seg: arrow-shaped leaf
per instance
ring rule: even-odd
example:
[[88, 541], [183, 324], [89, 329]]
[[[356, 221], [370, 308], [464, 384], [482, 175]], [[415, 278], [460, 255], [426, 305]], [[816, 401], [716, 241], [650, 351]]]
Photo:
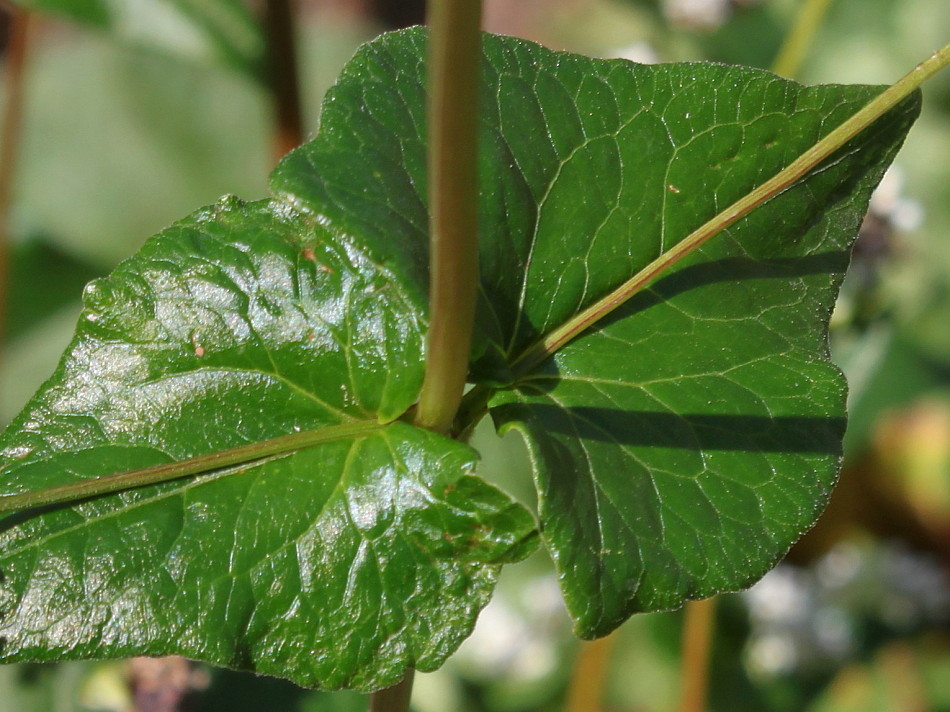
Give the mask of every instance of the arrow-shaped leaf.
[[[325, 104], [319, 136], [286, 158], [272, 178], [277, 201], [243, 206], [231, 200], [172, 227], [88, 294], [84, 322], [60, 369], [2, 439], [5, 490], [10, 494], [114, 472], [264, 444], [259, 455], [200, 476], [7, 519], [0, 541], [6, 658], [27, 659], [173, 652], [290, 677], [306, 685], [376, 687], [396, 681], [407, 665], [434, 668], [468, 631], [499, 564], [526, 552], [532, 529], [524, 511], [467, 472], [474, 457], [467, 447], [397, 422], [418, 396], [427, 284], [423, 32], [409, 30], [370, 43], [351, 62]], [[804, 87], [755, 70], [699, 64], [644, 66], [558, 54], [512, 38], [485, 39], [481, 223], [482, 299], [470, 404], [488, 403], [499, 427], [524, 431], [534, 460], [543, 529], [580, 635], [604, 634], [628, 615], [747, 584], [763, 573], [816, 518], [835, 479], [843, 423], [843, 381], [827, 359], [826, 322], [865, 203], [917, 110], [908, 101], [801, 181], [698, 249], [667, 264], [628, 301], [565, 346], [547, 350], [545, 336], [559, 331], [720, 211], [774, 175], [878, 92], [869, 87]]]
[[[75, 483], [103, 475], [209, 455], [208, 474], [9, 517], [0, 524], [0, 637], [5, 660], [39, 660], [177, 653], [220, 664], [289, 678], [305, 686], [371, 688], [398, 682], [407, 668], [434, 669], [464, 639], [491, 591], [499, 565], [529, 551], [534, 523], [527, 512], [474, 476], [475, 452], [460, 443], [391, 420], [413, 404], [420, 385], [423, 321], [407, 300], [397, 279], [312, 220], [276, 203], [243, 204], [228, 198], [161, 233], [107, 279], [90, 284], [78, 332], [58, 371], [0, 440], [4, 485], [8, 492]], [[188, 461], [166, 467], [192, 475]]]
[[[660, 279], [551, 358], [545, 359], [545, 337], [563, 331], [581, 314], [733, 203], [773, 177], [882, 90], [865, 86], [804, 86], [759, 70], [697, 63], [645, 66], [558, 53], [516, 39], [487, 36], [485, 40], [482, 147], [480, 350], [473, 366], [473, 403], [488, 402], [498, 426], [524, 431], [533, 455], [544, 537], [557, 564], [568, 606], [581, 636], [603, 635], [636, 611], [676, 607], [686, 600], [744, 587], [760, 577], [817, 518], [836, 479], [844, 421], [844, 380], [827, 358], [826, 324], [869, 196], [917, 113], [917, 99], [907, 101], [808, 175], [686, 257], [674, 260], [658, 273]], [[368, 236], [367, 250], [415, 277], [417, 300], [424, 294], [425, 174], [422, 110], [424, 34], [412, 32], [374, 42], [355, 58], [329, 100], [322, 121], [324, 135], [288, 157], [275, 174], [274, 187], [355, 234]]]

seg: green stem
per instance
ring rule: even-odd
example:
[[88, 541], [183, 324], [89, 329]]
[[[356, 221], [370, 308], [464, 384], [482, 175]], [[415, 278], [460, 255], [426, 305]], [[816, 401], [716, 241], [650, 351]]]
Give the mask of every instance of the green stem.
[[478, 384], [462, 397], [450, 435], [454, 438], [463, 442], [467, 442], [479, 421], [488, 411], [488, 403], [495, 392], [496, 388], [482, 384]]
[[[477, 210], [478, 200], [478, 99], [479, 91], [481, 0], [430, 0], [428, 7], [429, 40], [428, 55], [428, 188], [430, 223], [430, 324], [426, 342], [425, 376], [414, 418], [417, 425], [442, 433], [449, 433], [463, 396], [468, 367], [477, 298], [478, 276]], [[409, 709], [414, 672], [410, 669], [398, 685], [372, 694], [369, 712], [404, 712]]]
[[677, 263], [716, 235], [766, 202], [795, 184], [826, 159], [887, 112], [905, 99], [925, 81], [950, 63], [950, 44], [937, 52], [879, 95], [776, 175], [735, 202], [657, 258], [621, 286], [556, 329], [522, 353], [513, 363], [515, 375], [523, 376], [570, 341], [630, 299]]
[[481, 1], [477, 0], [432, 0], [429, 5], [430, 40], [429, 48], [428, 161], [430, 227], [430, 324], [426, 346], [426, 371], [416, 415], [416, 424], [443, 433], [449, 430], [462, 397], [467, 373], [474, 320], [478, 281], [477, 258], [477, 162], [478, 127], [477, 104], [479, 89]]
[[794, 78], [798, 72], [807, 50], [813, 39], [830, 5], [833, 0], [804, 0], [792, 28], [780, 49], [772, 68], [774, 73], [790, 78]]
[[229, 467], [250, 465], [263, 459], [290, 454], [301, 449], [325, 443], [367, 435], [387, 427], [375, 421], [358, 421], [278, 437], [268, 440], [210, 453], [180, 461], [139, 469], [11, 495], [0, 496], [0, 513], [65, 503], [200, 474]]

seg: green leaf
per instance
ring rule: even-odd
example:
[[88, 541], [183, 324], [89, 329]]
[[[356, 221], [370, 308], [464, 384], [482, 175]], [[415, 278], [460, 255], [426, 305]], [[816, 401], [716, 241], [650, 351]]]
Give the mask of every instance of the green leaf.
[[[10, 273], [7, 299], [9, 303], [5, 327], [5, 337], [8, 343], [27, 333], [38, 324], [69, 303], [77, 301], [83, 285], [98, 274], [93, 267], [74, 257], [65, 253], [44, 239], [39, 237], [12, 246]], [[35, 290], [35, 284], [42, 279], [48, 286], [42, 290]]]
[[36, 11], [60, 15], [106, 32], [127, 43], [159, 50], [172, 55], [202, 61], [209, 61], [230, 67], [259, 80], [264, 73], [264, 39], [260, 24], [251, 12], [247, 3], [237, 0], [152, 0], [136, 3], [115, 2], [111, 0], [19, 0], [17, 4]]
[[[554, 557], [577, 632], [586, 638], [606, 634], [634, 612], [678, 607], [685, 601], [747, 586], [771, 568], [822, 511], [837, 477], [845, 422], [845, 381], [828, 359], [827, 324], [850, 249], [872, 191], [917, 113], [918, 103], [911, 100], [807, 177], [690, 255], [590, 331], [498, 393], [490, 404], [497, 426], [522, 430], [533, 454], [544, 537]], [[761, 72], [716, 65], [631, 66], [608, 61], [588, 64], [527, 48], [499, 74], [499, 118], [521, 180], [538, 199], [528, 239], [498, 243], [496, 265], [522, 264], [528, 274], [514, 290], [502, 282], [512, 268], [485, 273], [517, 308], [494, 312], [509, 360], [613, 289], [731, 203], [773, 175], [874, 96], [875, 88], [826, 86], [806, 88]], [[572, 117], [540, 133], [525, 118], [534, 107], [539, 115]], [[553, 76], [540, 79], [536, 68], [547, 62]], [[613, 111], [594, 113], [609, 101]]]
[[[97, 267], [100, 277], [140, 247], [146, 237], [226, 193], [255, 196], [264, 194], [271, 163], [269, 110], [259, 87], [232, 73], [182, 62], [163, 54], [125, 47], [96, 33], [83, 33], [65, 42], [39, 42], [30, 56], [30, 112], [19, 147], [18, 190], [18, 232], [41, 235], [61, 250]], [[94, 182], [75, 166], [86, 166], [97, 175]], [[50, 190], [49, 175], [58, 175], [55, 192]]]
[[[845, 382], [827, 357], [827, 322], [866, 202], [918, 111], [918, 99], [907, 101], [799, 183], [720, 234], [567, 348], [526, 373], [516, 363], [527, 349], [618, 286], [726, 207], [777, 173], [881, 91], [868, 86], [803, 86], [754, 69], [705, 64], [637, 65], [620, 60], [597, 60], [551, 51], [516, 39], [485, 36], [481, 187], [481, 342], [471, 380], [497, 392], [489, 403], [498, 428], [522, 430], [532, 451], [543, 531], [579, 634], [588, 638], [606, 633], [634, 612], [676, 607], [686, 600], [744, 587], [759, 578], [819, 516], [837, 475], [845, 416]], [[424, 33], [412, 30], [371, 43], [351, 62], [324, 108], [321, 137], [288, 156], [273, 177], [274, 190], [357, 236], [375, 258], [415, 277], [413, 300], [425, 295]]]
[[[465, 638], [491, 591], [499, 566], [531, 551], [534, 523], [528, 512], [470, 473], [477, 457], [467, 446], [393, 420], [415, 401], [421, 380], [424, 320], [406, 299], [398, 279], [313, 220], [279, 203], [223, 200], [164, 231], [109, 277], [89, 285], [77, 334], [57, 371], [0, 440], [4, 491], [31, 490], [259, 443], [261, 455], [199, 476], [7, 517], [0, 524], [0, 657], [7, 661], [117, 657], [176, 653], [226, 666], [281, 676], [306, 686], [376, 688], [397, 682], [409, 667], [432, 670]], [[265, 450], [271, 439], [298, 433], [301, 445], [276, 454]], [[327, 434], [321, 444], [304, 446], [310, 431]]]
[[[9, 660], [173, 652], [290, 677], [304, 684], [372, 688], [396, 681], [406, 667], [435, 668], [467, 633], [500, 564], [522, 556], [532, 546], [532, 525], [525, 511], [469, 473], [475, 457], [468, 447], [396, 421], [415, 401], [421, 379], [427, 276], [423, 31], [387, 35], [361, 50], [328, 96], [318, 137], [286, 158], [272, 176], [277, 201], [245, 205], [229, 200], [169, 229], [88, 294], [77, 339], [54, 377], [0, 441], [5, 489], [11, 493], [258, 443], [268, 455], [204, 475], [5, 519], [0, 537], [0, 627]], [[752, 69], [696, 64], [645, 66], [555, 53], [517, 39], [485, 38], [479, 342], [471, 374], [500, 428], [525, 432], [533, 458], [543, 530], [580, 635], [603, 635], [630, 614], [745, 585], [761, 575], [818, 516], [836, 475], [844, 417], [844, 382], [827, 359], [826, 323], [869, 194], [917, 111], [915, 100], [902, 106], [811, 175], [673, 266], [658, 281], [552, 357], [528, 368], [519, 356], [729, 204], [772, 176], [876, 93], [870, 87], [804, 87]], [[300, 447], [272, 452], [265, 444], [298, 431]]]

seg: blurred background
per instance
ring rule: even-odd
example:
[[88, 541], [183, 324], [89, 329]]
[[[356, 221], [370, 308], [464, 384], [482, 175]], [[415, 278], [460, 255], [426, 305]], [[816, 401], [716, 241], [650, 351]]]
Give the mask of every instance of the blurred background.
[[[950, 71], [925, 85], [925, 111], [872, 202], [831, 328], [834, 356], [851, 381], [850, 418], [843, 475], [826, 515], [777, 568], [748, 592], [717, 597], [709, 686], [709, 708], [723, 711], [896, 712], [950, 711], [950, 113]], [[106, 273], [158, 229], [229, 192], [251, 200], [266, 194], [266, 178], [276, 159], [273, 90], [266, 76], [265, 3], [234, 0], [40, 0], [16, 6], [0, 3], [0, 231], [5, 238], [6, 312], [0, 374], [0, 422], [7, 423], [54, 367], [73, 330], [83, 283]], [[707, 60], [772, 68], [805, 6], [818, 22], [798, 61], [786, 49], [784, 70], [804, 82], [891, 83], [950, 38], [947, 0], [485, 0], [485, 28], [585, 54], [647, 62]], [[440, 672], [417, 675], [413, 704], [417, 712], [593, 711], [599, 708], [619, 712], [661, 712], [680, 706], [681, 611], [637, 616], [599, 645], [575, 641], [548, 561], [539, 555], [505, 570], [496, 598], [483, 613], [475, 633]], [[0, 712], [268, 710], [347, 712], [366, 709], [365, 696], [311, 692], [280, 681], [208, 668], [176, 659], [0, 667]], [[296, 31], [304, 136], [317, 129], [321, 96], [358, 45], [385, 30], [421, 22], [424, 3], [410, 0], [300, 0]], [[486, 426], [476, 434], [486, 473], [524, 501], [531, 501], [527, 459], [517, 435], [499, 441]], [[24, 18], [23, 5], [47, 10]]]

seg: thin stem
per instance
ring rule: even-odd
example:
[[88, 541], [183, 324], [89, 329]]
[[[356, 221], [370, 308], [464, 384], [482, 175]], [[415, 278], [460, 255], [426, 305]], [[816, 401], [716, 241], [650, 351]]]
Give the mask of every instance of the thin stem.
[[426, 371], [416, 415], [416, 424], [440, 432], [449, 430], [462, 397], [467, 372], [475, 311], [478, 279], [477, 258], [477, 104], [479, 88], [481, 1], [477, 0], [432, 0], [429, 5], [430, 40], [429, 45], [428, 161], [430, 227], [430, 324], [426, 346]]
[[703, 600], [690, 602], [686, 604], [683, 628], [681, 688], [683, 692], [679, 712], [705, 712], [707, 705], [710, 654], [713, 640], [716, 602], [715, 597]]
[[3, 10], [10, 13], [10, 36], [7, 50], [4, 83], [5, 102], [3, 115], [0, 119], [0, 339], [5, 330], [9, 273], [9, 215], [16, 172], [16, 162], [22, 124], [25, 70], [28, 54], [30, 14], [17, 6], [4, 4]]
[[480, 384], [475, 386], [465, 394], [460, 403], [450, 435], [454, 438], [463, 442], [467, 442], [478, 423], [488, 411], [488, 404], [496, 389], [490, 386]]
[[310, 446], [367, 435], [382, 430], [385, 426], [375, 421], [359, 421], [281, 436], [268, 440], [206, 454], [184, 460], [139, 469], [11, 495], [0, 496], [0, 513], [65, 503], [195, 475], [230, 467], [247, 465], [265, 459], [289, 454]]
[[372, 693], [368, 712], [405, 712], [409, 708], [414, 676], [414, 672], [411, 668], [402, 680], [394, 686]]
[[806, 53], [830, 5], [833, 0], [803, 0], [802, 5], [791, 30], [786, 37], [771, 70], [775, 73], [793, 79], [798, 73]]
[[304, 141], [304, 132], [297, 66], [294, 12], [292, 0], [268, 0], [264, 3], [267, 44], [268, 78], [273, 101], [275, 125], [274, 150], [277, 160]]
[[582, 643], [575, 664], [567, 696], [564, 712], [594, 712], [601, 709], [603, 694], [610, 658], [616, 638], [615, 633], [592, 641]]
[[725, 229], [760, 206], [796, 183], [845, 144], [907, 97], [925, 81], [950, 63], [950, 45], [947, 45], [892, 85], [809, 149], [782, 171], [735, 202], [670, 249], [662, 254], [621, 286], [556, 329], [526, 350], [514, 363], [516, 375], [523, 375], [591, 326], [623, 304], [678, 262]]

